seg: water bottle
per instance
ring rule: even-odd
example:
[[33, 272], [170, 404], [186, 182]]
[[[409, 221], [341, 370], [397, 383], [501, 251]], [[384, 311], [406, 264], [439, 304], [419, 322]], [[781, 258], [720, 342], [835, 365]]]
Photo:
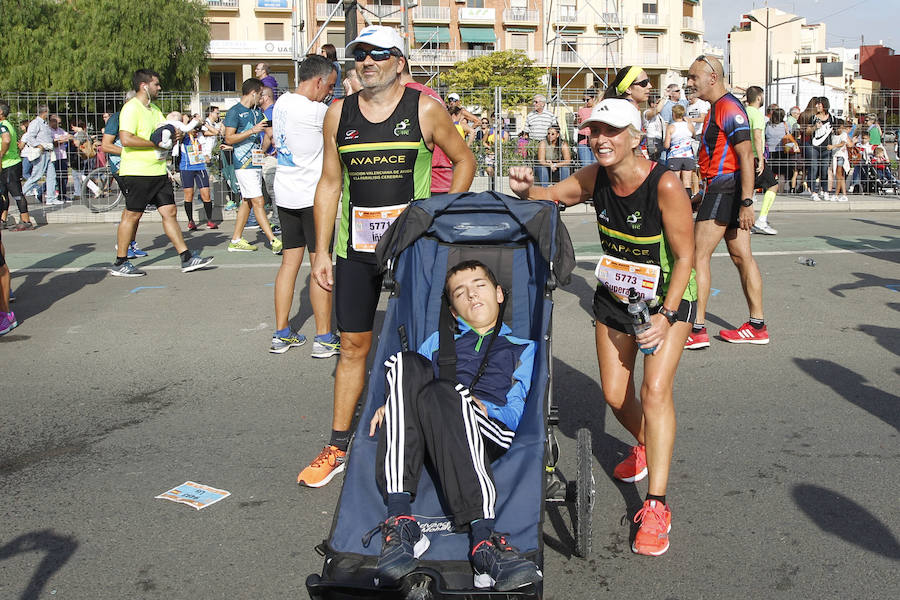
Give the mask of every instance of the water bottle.
[[813, 258], [809, 257], [800, 256], [797, 260], [798, 263], [813, 267], [816, 266], [816, 262]]
[[[639, 335], [651, 327], [650, 317], [648, 307], [641, 297], [634, 288], [630, 288], [629, 297], [629, 302], [627, 310], [633, 322], [635, 335]], [[652, 354], [656, 348], [645, 348], [641, 347], [640, 350], [645, 354]]]

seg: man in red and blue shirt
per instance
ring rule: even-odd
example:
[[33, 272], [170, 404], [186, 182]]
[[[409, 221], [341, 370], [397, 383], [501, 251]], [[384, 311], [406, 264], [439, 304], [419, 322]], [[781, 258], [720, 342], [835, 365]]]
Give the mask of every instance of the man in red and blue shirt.
[[751, 251], [750, 230], [754, 223], [753, 197], [755, 172], [749, 120], [741, 102], [726, 90], [722, 65], [717, 59], [701, 55], [691, 65], [688, 76], [688, 84], [697, 96], [711, 104], [701, 133], [698, 165], [704, 184], [695, 224], [695, 267], [698, 290], [697, 313], [694, 327], [685, 345], [686, 349], [698, 349], [710, 346], [705, 324], [706, 306], [710, 296], [711, 282], [710, 259], [715, 248], [724, 237], [733, 262], [738, 269], [749, 310], [749, 320], [737, 329], [720, 331], [721, 340], [734, 343], [768, 344], [769, 340], [763, 314], [761, 273]]

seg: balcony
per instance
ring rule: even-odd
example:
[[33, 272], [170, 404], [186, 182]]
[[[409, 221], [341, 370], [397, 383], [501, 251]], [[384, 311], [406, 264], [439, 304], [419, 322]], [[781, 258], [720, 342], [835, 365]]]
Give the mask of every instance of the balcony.
[[683, 29], [700, 33], [704, 32], [704, 23], [702, 19], [691, 17], [683, 17]]
[[237, 11], [239, 8], [239, 0], [205, 0], [204, 2], [210, 10], [220, 10]]
[[665, 13], [641, 13], [636, 15], [635, 24], [637, 27], [650, 28], [664, 28], [668, 27], [669, 21], [669, 16]]
[[[316, 11], [316, 16], [317, 20], [324, 21], [329, 17], [336, 6], [340, 6], [340, 4], [330, 3], [329, 4], [323, 3], [319, 3], [315, 5]], [[332, 17], [332, 21], [344, 21], [345, 17], [343, 9], [341, 7]]]
[[414, 23], [450, 23], [450, 7], [423, 6], [419, 6], [411, 10], [410, 15]]
[[523, 8], [512, 8], [503, 10], [503, 23], [528, 24], [538, 25], [540, 18], [539, 12], [535, 10], [530, 10]]
[[646, 66], [652, 66], [659, 65], [663, 64], [662, 56], [658, 53], [645, 53], [647, 52], [639, 54], [641, 61], [639, 64]]
[[626, 23], [624, 16], [618, 13], [601, 13], [602, 20], [601, 25], [616, 26], [625, 25]]
[[400, 22], [402, 15], [402, 8], [400, 4], [395, 5], [391, 4], [385, 5], [371, 3], [364, 6], [359, 4], [360, 11], [364, 12], [373, 20], [389, 22]]
[[496, 21], [496, 9], [492, 8], [459, 8], [458, 13], [458, 17], [459, 23], [474, 24], [488, 24], [493, 25]]

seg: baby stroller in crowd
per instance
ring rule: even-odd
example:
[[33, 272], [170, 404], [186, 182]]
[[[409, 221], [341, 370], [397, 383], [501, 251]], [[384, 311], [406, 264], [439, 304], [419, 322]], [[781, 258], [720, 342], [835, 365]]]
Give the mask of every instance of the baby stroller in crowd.
[[900, 194], [900, 183], [891, 171], [890, 163], [886, 161], [879, 162], [876, 156], [876, 160], [870, 161], [875, 174], [875, 179], [876, 193], [880, 195], [893, 194]]
[[329, 538], [316, 548], [325, 558], [321, 574], [310, 574], [305, 583], [313, 600], [360, 598], [541, 598], [542, 584], [532, 584], [514, 591], [501, 592], [474, 588], [467, 533], [455, 533], [427, 460], [412, 507], [413, 514], [431, 544], [419, 560], [417, 569], [394, 588], [375, 587], [374, 575], [381, 544], [363, 545], [361, 537], [387, 515], [375, 476], [377, 439], [367, 435], [373, 412], [385, 402], [384, 360], [402, 350], [415, 349], [440, 326], [443, 286], [448, 268], [464, 260], [478, 259], [492, 270], [509, 297], [501, 317], [515, 336], [536, 341], [532, 383], [516, 435], [508, 451], [492, 465], [497, 491], [497, 530], [507, 532], [510, 543], [541, 568], [543, 561], [543, 513], [545, 502], [570, 503], [575, 528], [576, 554], [584, 556], [590, 551], [591, 511], [594, 494], [590, 430], [582, 427], [577, 434], [577, 477], [570, 483], [556, 467], [559, 451], [555, 433], [558, 416], [552, 400], [551, 318], [553, 305], [552, 294], [557, 285], [567, 283], [574, 265], [574, 250], [555, 204], [548, 202], [530, 202], [493, 192], [440, 195], [411, 203], [380, 240], [376, 255], [385, 272], [385, 286], [391, 293], [378, 342], [364, 404], [350, 452], [344, 483]]

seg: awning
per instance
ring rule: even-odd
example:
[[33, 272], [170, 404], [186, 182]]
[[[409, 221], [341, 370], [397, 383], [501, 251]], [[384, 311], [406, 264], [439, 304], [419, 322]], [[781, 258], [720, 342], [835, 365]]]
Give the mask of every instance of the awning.
[[496, 43], [496, 36], [493, 28], [487, 27], [460, 27], [461, 41], [467, 43]]
[[449, 27], [431, 26], [414, 26], [414, 35], [416, 43], [450, 43], [450, 36]]

